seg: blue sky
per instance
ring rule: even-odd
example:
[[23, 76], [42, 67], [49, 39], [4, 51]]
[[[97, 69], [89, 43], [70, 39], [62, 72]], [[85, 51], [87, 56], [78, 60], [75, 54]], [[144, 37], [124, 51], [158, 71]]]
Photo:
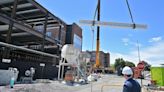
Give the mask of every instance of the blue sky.
[[[129, 0], [129, 2], [134, 19], [135, 23], [140, 24], [147, 24], [149, 29], [145, 30], [139, 30], [123, 29], [119, 29], [107, 27], [101, 27], [100, 36], [100, 50], [101, 50], [105, 52], [109, 52], [111, 55], [111, 63], [114, 63], [115, 58], [120, 58], [120, 57], [138, 64], [137, 48], [136, 44], [138, 39], [140, 47], [141, 60], [144, 60], [153, 65], [161, 64], [162, 62], [164, 65], [164, 10], [163, 12], [164, 7], [163, 5], [164, 1], [162, 0]], [[97, 0], [68, 0], [70, 1], [64, 0], [35, 0], [38, 2], [55, 15], [62, 19], [64, 21], [68, 24], [72, 24], [74, 22], [78, 24], [79, 24], [79, 20], [85, 20], [83, 19], [92, 20], [93, 18], [95, 9], [97, 4]], [[126, 0], [101, 0], [101, 21], [112, 22], [126, 22], [131, 23], [131, 21], [126, 3]], [[83, 30], [83, 45], [82, 49], [85, 50], [92, 50], [92, 38], [93, 34], [90, 26], [84, 26], [80, 25]], [[95, 51], [96, 43], [96, 30], [95, 28], [94, 37], [94, 48], [93, 48]]]

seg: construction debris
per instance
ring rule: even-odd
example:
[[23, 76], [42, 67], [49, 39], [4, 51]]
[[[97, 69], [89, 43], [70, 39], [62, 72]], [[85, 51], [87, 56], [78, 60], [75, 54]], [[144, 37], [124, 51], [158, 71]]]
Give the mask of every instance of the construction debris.
[[11, 67], [7, 70], [2, 70], [1, 68], [0, 73], [0, 85], [8, 85], [9, 84], [11, 79], [14, 78], [14, 81], [16, 81], [18, 76], [19, 70], [18, 72], [17, 68], [13, 68]]

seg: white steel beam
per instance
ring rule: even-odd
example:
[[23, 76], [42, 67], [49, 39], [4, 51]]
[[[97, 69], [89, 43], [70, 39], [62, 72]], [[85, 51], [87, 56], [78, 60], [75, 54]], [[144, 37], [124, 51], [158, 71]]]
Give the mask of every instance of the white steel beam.
[[116, 28], [124, 28], [137, 29], [147, 29], [147, 25], [143, 24], [136, 24], [126, 23], [112, 22], [104, 22], [100, 21], [86, 20], [80, 20], [79, 22], [80, 24], [94, 26], [92, 25], [99, 26], [108, 26]]

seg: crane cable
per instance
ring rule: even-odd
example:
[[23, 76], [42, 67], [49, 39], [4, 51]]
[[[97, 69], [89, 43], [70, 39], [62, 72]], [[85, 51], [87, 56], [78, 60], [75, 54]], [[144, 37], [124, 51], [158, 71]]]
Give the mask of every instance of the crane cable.
[[[97, 10], [98, 10], [98, 4], [97, 3], [96, 9], [94, 14], [94, 17], [93, 18], [92, 28], [95, 26], [95, 19], [96, 19]], [[93, 29], [92, 30], [93, 30]]]
[[133, 29], [137, 28], [136, 27], [133, 17], [130, 7], [128, 0], [126, 0], [126, 2], [128, 9], [131, 19], [131, 20], [133, 24]]
[[[93, 34], [92, 37], [92, 50], [93, 52], [94, 42], [94, 30], [95, 24], [96, 16], [98, 9], [98, 4], [97, 4], [94, 15], [93, 20], [93, 22], [91, 26], [92, 34]], [[93, 88], [92, 82], [92, 80], [90, 84], [91, 84], [91, 92], [93, 91], [92, 86]], [[92, 75], [91, 76], [92, 78]]]
[[[128, 1], [129, 0], [126, 0], [127, 5], [128, 7], [129, 13], [131, 17], [131, 20], [133, 24], [133, 28], [134, 30], [136, 26], [135, 25], [132, 14], [130, 8]], [[138, 41], [137, 39], [138, 48], [138, 52], [139, 62], [140, 60], [140, 54]], [[141, 79], [141, 85], [143, 85], [142, 78]], [[142, 75], [142, 74], [141, 73], [141, 75]]]
[[98, 4], [97, 4], [94, 15], [93, 20], [93, 22], [91, 26], [92, 34], [93, 34], [92, 37], [92, 49], [93, 51], [94, 43], [94, 33], [95, 21], [98, 8]]
[[98, 8], [98, 3], [96, 7], [96, 8], [93, 19], [93, 22], [91, 26], [91, 30], [94, 31], [95, 23], [96, 16]]

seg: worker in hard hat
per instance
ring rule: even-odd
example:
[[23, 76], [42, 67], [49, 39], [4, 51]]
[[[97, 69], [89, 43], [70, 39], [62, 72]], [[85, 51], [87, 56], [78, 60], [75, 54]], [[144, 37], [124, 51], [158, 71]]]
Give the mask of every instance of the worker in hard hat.
[[122, 71], [122, 73], [124, 76], [126, 80], [123, 87], [123, 92], [141, 92], [141, 87], [139, 83], [135, 80], [133, 78], [133, 72], [131, 68], [127, 66], [125, 66]]

